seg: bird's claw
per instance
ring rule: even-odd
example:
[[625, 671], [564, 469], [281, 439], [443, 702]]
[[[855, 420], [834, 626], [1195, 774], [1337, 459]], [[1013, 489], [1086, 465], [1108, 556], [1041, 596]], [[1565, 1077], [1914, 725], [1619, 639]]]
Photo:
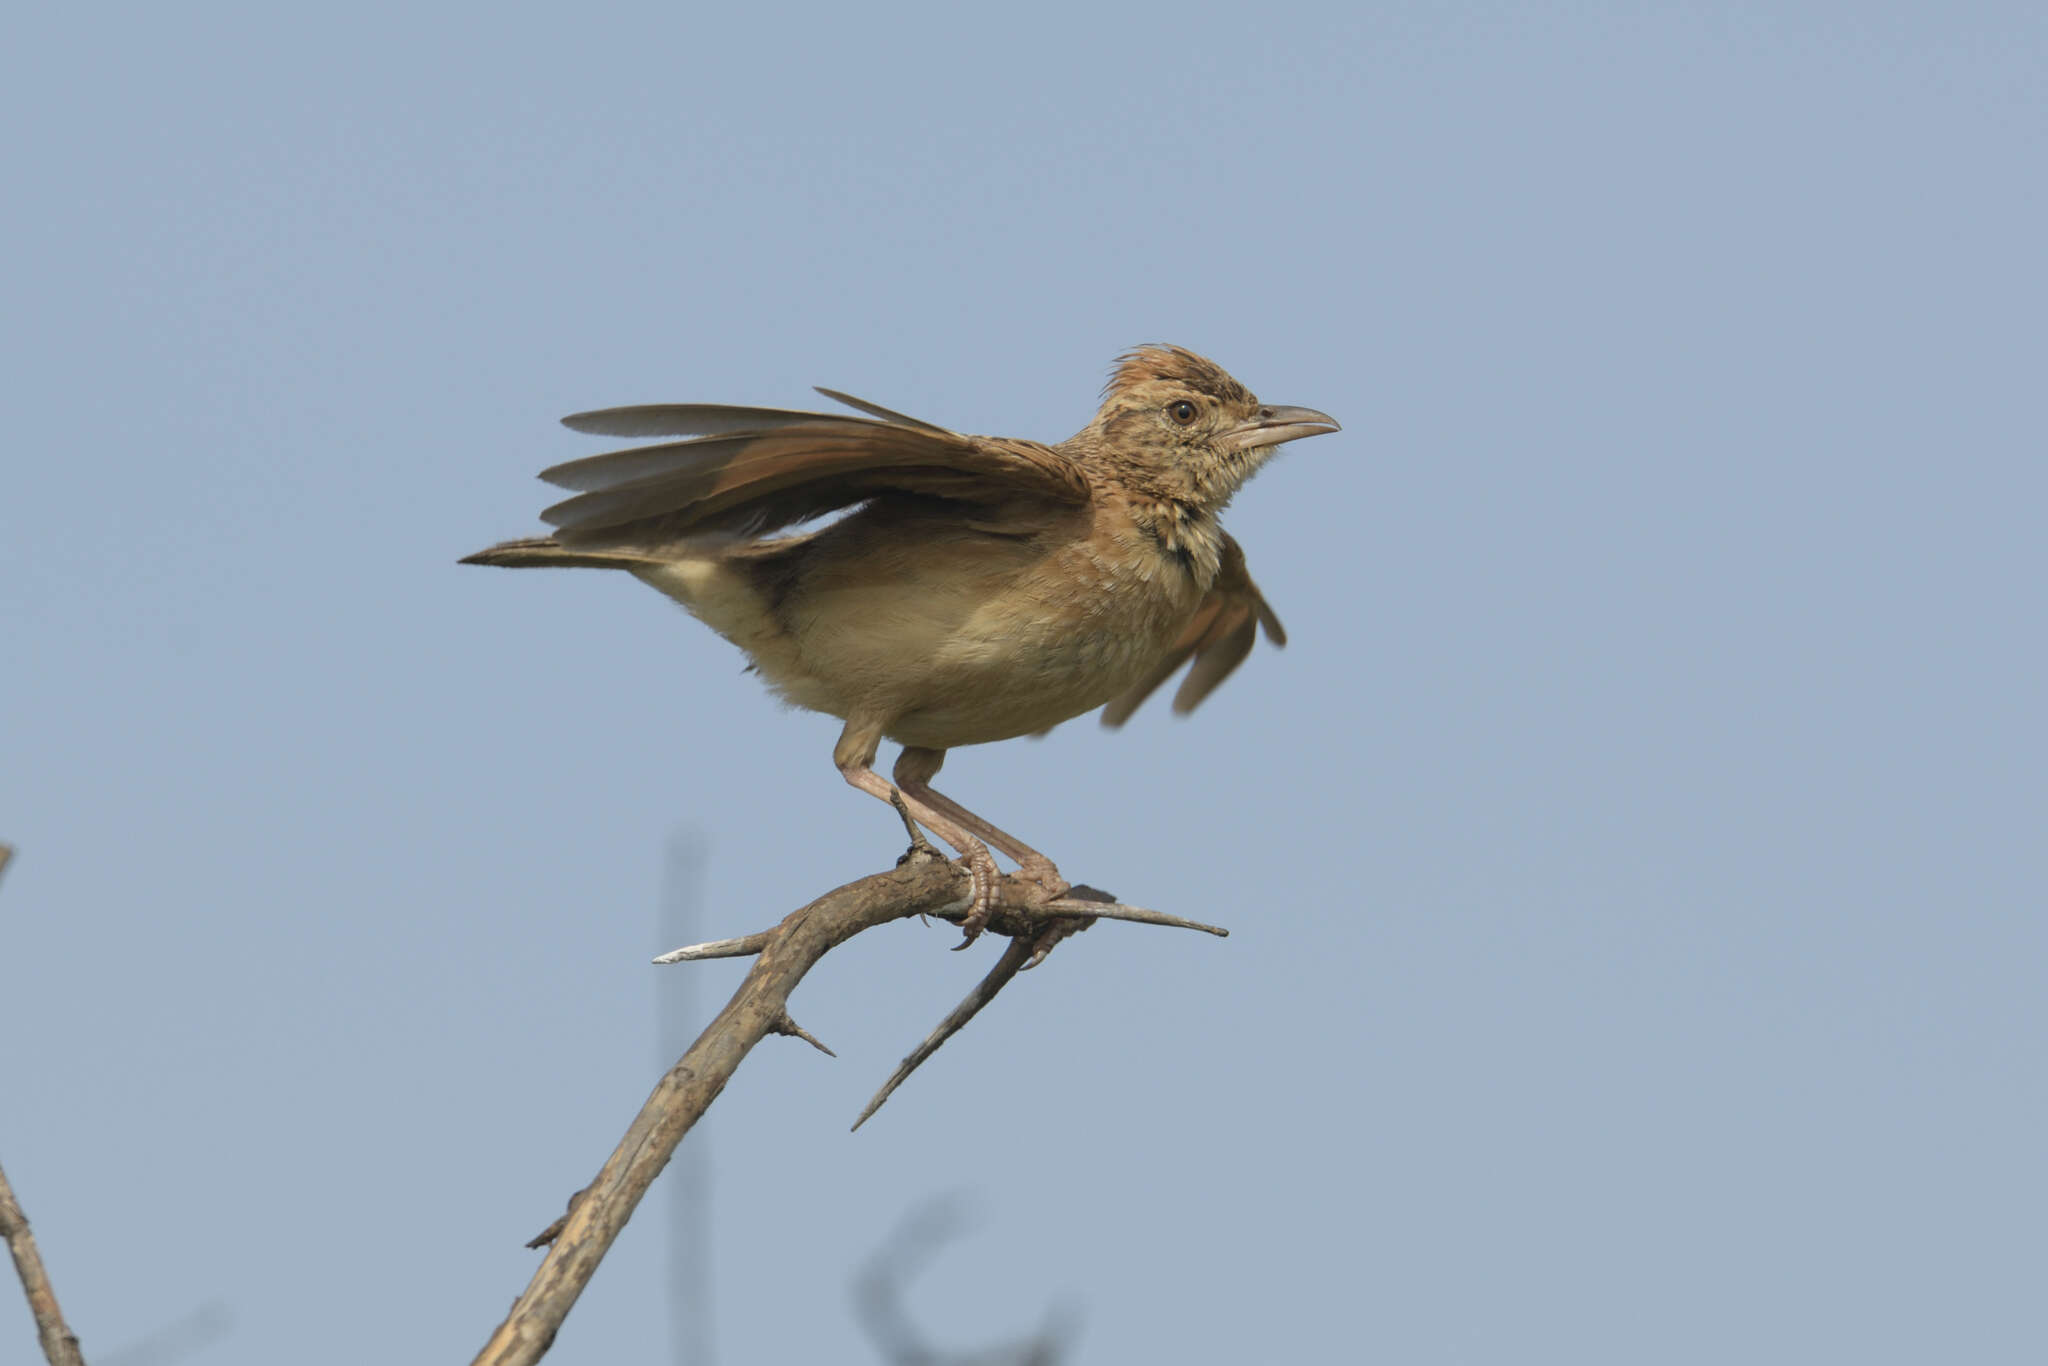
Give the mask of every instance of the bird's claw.
[[963, 851], [961, 862], [967, 867], [971, 880], [969, 911], [962, 923], [964, 938], [954, 951], [966, 949], [982, 932], [990, 919], [1000, 885], [1000, 875], [992, 855], [984, 844], [976, 841]]

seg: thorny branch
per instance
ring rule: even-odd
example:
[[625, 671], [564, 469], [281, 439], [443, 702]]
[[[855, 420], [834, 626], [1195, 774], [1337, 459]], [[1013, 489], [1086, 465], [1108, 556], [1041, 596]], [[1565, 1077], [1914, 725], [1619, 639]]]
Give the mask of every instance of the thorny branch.
[[[944, 861], [920, 838], [896, 868], [835, 889], [762, 933], [679, 949], [655, 961], [676, 962], [756, 954], [756, 961], [726, 1006], [658, 1084], [592, 1183], [572, 1197], [566, 1214], [529, 1246], [549, 1245], [547, 1255], [508, 1315], [475, 1359], [477, 1366], [527, 1366], [547, 1351], [567, 1314], [653, 1180], [756, 1043], [771, 1033], [793, 1034], [824, 1048], [788, 1016], [787, 1000], [802, 978], [826, 953], [867, 928], [922, 914], [960, 922], [967, 912], [966, 871]], [[1226, 933], [1219, 928], [1116, 904], [1106, 894], [1079, 887], [1057, 901], [1033, 903], [1042, 893], [1034, 884], [1010, 876], [986, 929], [1014, 941], [994, 970], [900, 1067], [860, 1118], [863, 1122], [911, 1071], [972, 1017], [1022, 968], [1032, 965], [1061, 940], [1104, 917]]]
[[1084, 886], [1070, 889], [1063, 899], [1041, 908], [1066, 917], [1050, 924], [1032, 938], [1016, 937], [994, 967], [963, 1001], [903, 1060], [856, 1119], [851, 1129], [858, 1130], [886, 1101], [902, 1082], [988, 1003], [1019, 972], [1037, 966], [1058, 942], [1091, 926], [1094, 916], [1075, 917], [1067, 909], [1077, 903], [1099, 908], [1102, 915], [1134, 911], [1145, 917], [1145, 923], [1175, 923], [1225, 936], [1226, 931], [1117, 904], [1109, 894]]

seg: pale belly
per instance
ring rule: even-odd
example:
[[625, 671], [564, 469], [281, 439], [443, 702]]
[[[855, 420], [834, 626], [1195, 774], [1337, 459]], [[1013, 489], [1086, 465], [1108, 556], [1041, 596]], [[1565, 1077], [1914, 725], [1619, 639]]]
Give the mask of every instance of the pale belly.
[[1177, 633], [1182, 617], [1176, 616], [1169, 630], [1133, 622], [1076, 623], [1060, 631], [1023, 636], [1005, 631], [999, 622], [971, 622], [934, 655], [914, 698], [891, 720], [885, 733], [902, 743], [937, 748], [982, 743], [1043, 731], [1107, 703], [1143, 677]]
[[1118, 556], [1108, 565], [1083, 542], [1026, 555], [1018, 546], [994, 546], [963, 561], [959, 546], [907, 552], [882, 576], [869, 561], [859, 582], [809, 584], [802, 619], [789, 623], [798, 648], [778, 669], [761, 659], [768, 680], [793, 704], [851, 719], [874, 720], [899, 743], [942, 749], [1037, 733], [1091, 710], [1125, 691], [1148, 672], [1182, 631], [1202, 593], [1185, 572], [1152, 556]]

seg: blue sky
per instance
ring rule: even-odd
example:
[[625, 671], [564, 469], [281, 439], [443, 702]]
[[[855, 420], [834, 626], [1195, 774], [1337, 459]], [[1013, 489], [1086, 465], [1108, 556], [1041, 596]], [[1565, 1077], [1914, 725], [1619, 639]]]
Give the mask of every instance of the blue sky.
[[[916, 1285], [915, 1310], [941, 1343], [988, 1343], [1075, 1305], [1080, 1362], [2018, 1360], [2039, 1355], [2044, 1184], [2044, 583], [2048, 17], [2023, 5], [1128, 7], [982, 11], [222, 7], [43, 9], [10, 30], [4, 284], [10, 533], [0, 550], [0, 837], [22, 850], [0, 891], [0, 1153], [93, 1360], [207, 1304], [233, 1316], [206, 1362], [466, 1360], [531, 1271], [524, 1241], [591, 1175], [656, 1078], [656, 994], [687, 989], [707, 1016], [741, 967], [650, 968], [664, 845], [680, 829], [702, 838], [705, 937], [748, 932], [900, 852], [895, 819], [831, 772], [835, 720], [781, 710], [718, 639], [630, 580], [457, 568], [459, 555], [537, 526], [539, 467], [601, 448], [554, 425], [575, 409], [661, 399], [802, 405], [825, 383], [953, 427], [1058, 440], [1083, 425], [1114, 355], [1155, 339], [1209, 353], [1270, 401], [1321, 407], [1346, 424], [1262, 472], [1227, 518], [1293, 639], [1256, 655], [1199, 713], [954, 753], [946, 790], [1125, 899], [1232, 926], [1229, 941], [1105, 924], [1059, 951], [849, 1137], [866, 1095], [995, 957], [938, 927], [892, 926], [828, 958], [793, 1004], [839, 1060], [775, 1039], [752, 1058], [704, 1126], [720, 1361], [867, 1360], [847, 1299], [854, 1266], [928, 1197], [965, 1192], [981, 1223]], [[660, 1198], [628, 1229], [554, 1350], [567, 1362], [658, 1360], [668, 1341]], [[32, 1342], [19, 1299], [0, 1293], [0, 1356]]]

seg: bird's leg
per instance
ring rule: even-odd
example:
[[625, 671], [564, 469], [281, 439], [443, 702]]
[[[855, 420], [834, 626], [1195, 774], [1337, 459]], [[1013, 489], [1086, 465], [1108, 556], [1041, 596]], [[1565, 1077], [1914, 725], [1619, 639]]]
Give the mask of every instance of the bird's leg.
[[999, 884], [1000, 873], [985, 843], [940, 812], [904, 792], [866, 766], [841, 768], [842, 777], [851, 785], [886, 802], [900, 801], [920, 825], [959, 852], [972, 878], [968, 916], [962, 923], [966, 936], [959, 948], [974, 941], [988, 922]]
[[971, 876], [969, 911], [962, 925], [966, 936], [957, 948], [964, 948], [978, 936], [987, 924], [1000, 884], [1000, 873], [985, 843], [944, 813], [879, 776], [871, 767], [880, 738], [879, 728], [859, 728], [849, 722], [835, 751], [835, 762], [847, 784], [893, 805], [899, 803], [926, 829], [959, 852]]
[[892, 770], [895, 781], [905, 796], [939, 812], [1002, 851], [1018, 863], [1021, 875], [1043, 887], [1047, 898], [1057, 898], [1070, 886], [1051, 859], [928, 786], [931, 778], [941, 769], [945, 755], [944, 750], [905, 746]]

